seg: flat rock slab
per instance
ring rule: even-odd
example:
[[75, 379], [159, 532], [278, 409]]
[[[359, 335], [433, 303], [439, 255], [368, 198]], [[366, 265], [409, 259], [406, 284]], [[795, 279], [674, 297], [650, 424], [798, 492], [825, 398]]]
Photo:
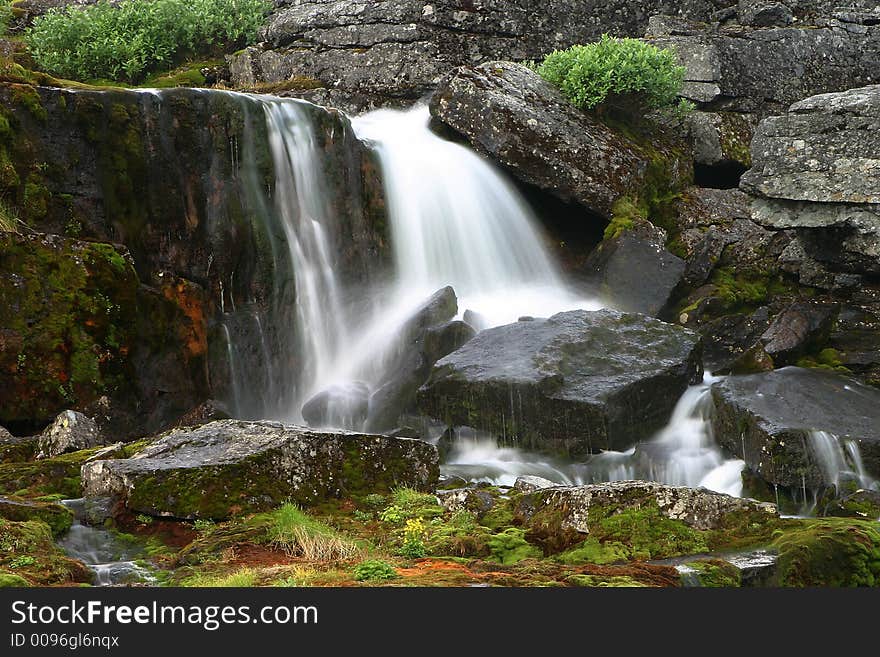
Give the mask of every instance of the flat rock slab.
[[533, 319], [483, 331], [458, 350], [437, 362], [427, 384], [419, 390], [419, 410], [452, 426], [468, 426], [493, 432], [502, 442], [579, 457], [605, 449], [624, 449], [650, 436], [667, 422], [675, 405], [686, 387], [702, 379], [701, 340], [694, 332], [641, 315], [606, 310], [594, 311], [580, 310], [560, 313], [548, 319]]
[[130, 459], [103, 460], [83, 465], [82, 473], [84, 497], [116, 497], [132, 512], [186, 519], [204, 518], [221, 519], [235, 514], [267, 510], [290, 500], [306, 506], [332, 498], [363, 495], [403, 486], [425, 491], [433, 490], [439, 475], [438, 457], [435, 447], [421, 441], [339, 431], [325, 432], [280, 423], [221, 420], [197, 428], [173, 430]]
[[576, 487], [564, 486], [540, 489], [523, 496], [517, 501], [515, 515], [528, 524], [534, 518], [553, 516], [558, 520], [560, 531], [571, 530], [583, 534], [589, 534], [593, 523], [600, 519], [626, 510], [643, 508], [647, 505], [656, 505], [663, 516], [702, 531], [721, 529], [737, 515], [758, 513], [758, 518], [772, 519], [779, 516], [775, 505], [734, 497], [700, 488], [677, 487], [647, 481], [619, 481]]
[[827, 484], [821, 464], [810, 446], [809, 435], [810, 431], [822, 431], [832, 434], [841, 440], [853, 440], [858, 443], [865, 467], [875, 477], [880, 475], [880, 390], [862, 384], [845, 376], [819, 369], [788, 367], [770, 372], [743, 376], [733, 376], [713, 385], [712, 392], [715, 408], [713, 427], [716, 440], [725, 448], [744, 460], [752, 470], [768, 483], [785, 486], [818, 488]]

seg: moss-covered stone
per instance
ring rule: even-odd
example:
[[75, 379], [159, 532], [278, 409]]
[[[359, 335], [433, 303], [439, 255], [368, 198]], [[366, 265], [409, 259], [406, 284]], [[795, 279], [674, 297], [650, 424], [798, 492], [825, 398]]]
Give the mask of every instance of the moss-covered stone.
[[32, 584], [49, 585], [76, 582], [91, 582], [92, 574], [85, 565], [78, 561], [66, 557], [61, 548], [54, 542], [51, 528], [44, 522], [37, 520], [14, 522], [0, 518], [0, 572], [8, 572], [23, 578]]
[[741, 584], [741, 574], [739, 569], [731, 563], [718, 559], [712, 559], [689, 562], [686, 565], [697, 572], [697, 576], [701, 586], [711, 588], [724, 588], [739, 587]]
[[39, 520], [45, 522], [51, 529], [54, 536], [58, 536], [70, 529], [73, 521], [73, 514], [71, 510], [59, 504], [48, 502], [29, 501], [4, 497], [0, 497], [0, 518], [13, 521]]
[[0, 494], [18, 496], [30, 499], [55, 494], [60, 495], [64, 498], [75, 498], [81, 496], [81, 486], [80, 471], [82, 464], [99, 450], [90, 449], [51, 458], [22, 463], [0, 463]]
[[815, 586], [833, 587], [876, 586], [880, 581], [880, 527], [877, 523], [852, 519], [825, 519], [803, 521], [796, 527], [780, 533], [771, 544], [779, 551], [778, 566], [778, 577], [780, 586], [806, 587]]

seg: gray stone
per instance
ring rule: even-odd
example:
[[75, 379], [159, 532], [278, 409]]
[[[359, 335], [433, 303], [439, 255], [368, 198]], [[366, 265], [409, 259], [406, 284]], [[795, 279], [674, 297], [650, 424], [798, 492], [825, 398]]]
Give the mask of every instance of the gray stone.
[[687, 264], [665, 248], [666, 232], [645, 222], [647, 228], [626, 231], [616, 237], [605, 239], [591, 254], [584, 266], [584, 273], [588, 282], [593, 285], [598, 296], [606, 301], [608, 305], [623, 311], [642, 313], [653, 316], [659, 315], [673, 298], [673, 294], [681, 283]]
[[[562, 97], [559, 91], [531, 70], [518, 64], [496, 61], [473, 67], [463, 67], [455, 70], [443, 80], [430, 101], [431, 114], [439, 121], [465, 136], [474, 148], [505, 167], [520, 180], [540, 188], [567, 202], [573, 201], [607, 218], [611, 216], [612, 206], [621, 196], [636, 194], [647, 182], [651, 159], [639, 146], [573, 106]], [[675, 189], [689, 176], [690, 162], [671, 153], [668, 163], [668, 189]]]
[[340, 431], [324, 432], [272, 422], [249, 422], [224, 419], [193, 429], [175, 429], [130, 458], [103, 460], [85, 464], [82, 469], [83, 491], [86, 498], [113, 497], [123, 502], [131, 512], [184, 519], [205, 518], [222, 519], [233, 515], [270, 509], [291, 500], [304, 505], [320, 503], [331, 497], [355, 496], [390, 490], [398, 485], [425, 491], [434, 490], [439, 474], [437, 454], [433, 446], [421, 441]]
[[[832, 270], [849, 274], [880, 273], [880, 187], [876, 184], [880, 173], [880, 84], [838, 93], [817, 95], [793, 104], [786, 115], [765, 119], [760, 125], [752, 145], [754, 167], [742, 177], [741, 188], [759, 197], [753, 205], [753, 220], [771, 229], [794, 229], [799, 236], [800, 246], [811, 259], [830, 265]], [[795, 253], [788, 252], [787, 261], [791, 267]]]
[[769, 2], [765, 0], [740, 0], [738, 7], [739, 22], [743, 25], [747, 25], [755, 27], [785, 27], [795, 20], [791, 9], [782, 2]]
[[477, 488], [469, 487], [457, 489], [438, 491], [437, 496], [441, 506], [448, 512], [466, 511], [472, 513], [479, 518], [495, 506], [495, 499], [492, 494], [487, 491]]
[[418, 392], [419, 410], [451, 426], [466, 426], [491, 432], [504, 442], [581, 457], [605, 449], [625, 449], [650, 435], [665, 424], [684, 389], [702, 378], [700, 338], [688, 330], [643, 316], [606, 310], [592, 312], [580, 310], [484, 330], [457, 351], [437, 362], [427, 384]]
[[99, 446], [104, 444], [104, 438], [93, 420], [75, 411], [68, 410], [59, 414], [50, 426], [45, 429], [40, 436], [39, 441], [37, 458], [48, 458], [75, 451]]
[[609, 509], [618, 512], [656, 504], [661, 514], [668, 519], [680, 521], [697, 530], [708, 530], [719, 529], [736, 516], [753, 515], [770, 520], [778, 516], [775, 505], [735, 497], [703, 489], [670, 486], [647, 481], [619, 481], [576, 487], [556, 487], [539, 490], [523, 496], [516, 503], [515, 514], [527, 527], [531, 519], [542, 513], [546, 516], [561, 516], [560, 531], [570, 530], [582, 534], [589, 534], [592, 530], [591, 509], [598, 509], [600, 513]]
[[880, 472], [880, 391], [845, 376], [823, 370], [787, 367], [767, 373], [730, 377], [712, 386], [712, 394], [716, 409], [713, 418], [713, 429], [716, 440], [727, 450], [746, 461], [749, 468], [767, 482], [792, 487], [821, 488], [829, 483], [808, 439], [809, 431], [822, 431], [832, 434], [841, 440], [853, 440], [858, 443], [866, 469], [876, 477]]
[[716, 166], [722, 164], [735, 163], [747, 168], [751, 166], [750, 144], [758, 122], [757, 115], [732, 112], [707, 112], [695, 111], [687, 118], [694, 150], [694, 161], [695, 165]]
[[554, 482], [542, 477], [527, 475], [517, 477], [513, 487], [513, 490], [520, 493], [531, 493], [541, 489], [555, 487], [559, 485]]
[[303, 406], [301, 410], [303, 418], [312, 427], [339, 427], [351, 430], [361, 428], [368, 415], [370, 396], [370, 388], [363, 382], [351, 382], [333, 385], [311, 397]]
[[[537, 60], [554, 50], [593, 41], [606, 32], [620, 36], [641, 37], [652, 15], [660, 13], [707, 21], [719, 6], [734, 6], [737, 0], [648, 0], [636, 3], [626, 0], [482, 0], [476, 3], [459, 0], [372, 0], [301, 0], [297, 2], [279, 2], [262, 35], [264, 44], [229, 57], [234, 84], [251, 87], [258, 82], [281, 82], [299, 78], [324, 87], [337, 106], [347, 109], [390, 104], [409, 104], [430, 91], [447, 71], [459, 65], [473, 65], [494, 59]], [[314, 101], [313, 91], [291, 93], [310, 95]]]

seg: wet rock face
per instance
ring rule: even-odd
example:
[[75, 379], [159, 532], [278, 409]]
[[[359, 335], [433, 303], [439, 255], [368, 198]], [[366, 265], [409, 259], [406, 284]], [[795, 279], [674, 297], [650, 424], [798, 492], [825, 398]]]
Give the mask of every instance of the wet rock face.
[[483, 331], [460, 349], [437, 362], [429, 380], [419, 392], [418, 401], [420, 411], [453, 426], [467, 426], [488, 430], [507, 443], [580, 457], [604, 449], [624, 449], [645, 438], [666, 423], [676, 402], [687, 386], [698, 381], [702, 375], [700, 338], [691, 332], [644, 316], [606, 310], [564, 312], [547, 319], [533, 319]]
[[96, 461], [85, 465], [82, 474], [84, 495], [88, 498], [114, 497], [122, 501], [131, 512], [184, 519], [205, 518], [222, 519], [232, 515], [270, 509], [290, 500], [307, 506], [331, 497], [358, 496], [404, 486], [423, 491], [433, 490], [440, 472], [435, 447], [421, 441], [347, 432], [322, 432], [280, 423], [225, 420], [211, 423], [195, 429], [180, 429], [170, 432], [130, 459]]
[[[206, 392], [205, 365], [205, 310], [199, 296], [174, 293], [169, 287], [158, 289], [140, 284], [129, 254], [123, 247], [76, 240], [52, 235], [20, 235], [0, 233], [0, 304], [11, 311], [0, 315], [0, 421], [22, 428], [17, 433], [28, 433], [50, 422], [62, 409], [87, 410], [103, 398], [119, 418], [102, 417], [103, 430], [122, 432], [119, 437], [157, 429], [197, 403]], [[50, 440], [45, 443], [49, 452], [59, 453]]]
[[[880, 164], [880, 84], [842, 92], [814, 96], [793, 104], [785, 115], [766, 119], [760, 125], [753, 143], [753, 167], [742, 179], [741, 188], [759, 197], [752, 208], [755, 221], [771, 229], [794, 229], [806, 257], [799, 260], [816, 260], [837, 271], [854, 274], [880, 274], [880, 251], [877, 246], [880, 233], [880, 190], [876, 184]], [[788, 260], [797, 260], [795, 253]]]
[[880, 475], [880, 431], [877, 420], [880, 403], [880, 391], [844, 376], [823, 370], [789, 367], [769, 372], [744, 376], [732, 376], [711, 387], [716, 410], [712, 420], [715, 438], [727, 450], [746, 461], [749, 468], [767, 482], [789, 487], [820, 488], [828, 484], [822, 465], [808, 439], [808, 433], [815, 430], [827, 432], [842, 440], [853, 440], [858, 443], [866, 471], [874, 476]]
[[684, 277], [687, 267], [685, 261], [669, 252], [665, 247], [666, 232], [649, 225], [647, 230], [629, 230], [614, 238], [605, 239], [590, 255], [584, 267], [586, 278], [595, 288], [598, 296], [606, 300], [610, 306], [628, 312], [637, 312], [657, 317], [667, 306]]
[[621, 481], [576, 487], [563, 486], [540, 489], [523, 495], [516, 503], [516, 516], [527, 525], [540, 516], [556, 516], [559, 522], [558, 531], [572, 530], [581, 534], [589, 534], [595, 518], [656, 504], [661, 515], [671, 520], [677, 520], [697, 530], [711, 530], [720, 528], [734, 515], [756, 513], [769, 519], [777, 516], [776, 505], [760, 503], [707, 490], [673, 486], [641, 481]]
[[265, 44], [229, 57], [235, 85], [247, 87], [261, 81], [273, 82], [296, 81], [305, 89], [290, 92], [314, 97], [316, 92], [332, 99], [334, 106], [357, 110], [371, 105], [408, 104], [428, 92], [449, 69], [466, 64], [476, 64], [493, 59], [527, 60], [540, 58], [555, 49], [592, 41], [606, 32], [622, 36], [642, 37], [650, 15], [664, 13], [706, 21], [718, 7], [735, 5], [735, 0], [690, 0], [683, 2], [656, 0], [635, 3], [624, 0], [605, 2], [594, 0], [491, 0], [487, 2], [465, 2], [461, 0], [386, 0], [366, 2], [351, 0], [309, 0], [293, 3], [280, 1], [263, 34]]
[[[496, 61], [473, 67], [459, 68], [444, 78], [431, 98], [431, 114], [442, 123], [465, 136], [473, 147], [502, 165], [522, 181], [545, 190], [566, 202], [575, 202], [604, 217], [610, 217], [613, 204], [624, 195], [638, 196], [649, 185], [649, 178], [657, 172], [652, 170], [652, 153], [576, 108], [563, 98], [558, 90], [528, 68], [508, 62]], [[661, 157], [665, 191], [677, 188], [687, 180], [690, 162], [673, 147]]]

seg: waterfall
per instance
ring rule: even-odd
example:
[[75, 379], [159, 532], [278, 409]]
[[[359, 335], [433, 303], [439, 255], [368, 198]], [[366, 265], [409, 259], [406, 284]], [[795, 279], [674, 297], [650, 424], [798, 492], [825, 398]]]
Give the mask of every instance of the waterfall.
[[625, 451], [605, 451], [580, 464], [549, 461], [545, 456], [530, 454], [518, 449], [497, 447], [490, 436], [479, 436], [458, 442], [443, 467], [447, 474], [477, 479], [501, 485], [511, 485], [518, 475], [538, 475], [560, 484], [582, 484], [639, 479], [680, 486], [701, 487], [736, 496], [742, 495], [741, 473], [745, 464], [741, 459], [726, 459], [713, 439], [710, 418], [712, 405], [709, 387], [716, 380], [707, 374], [703, 383], [688, 389], [678, 402], [668, 423], [651, 439]]
[[825, 484], [839, 489], [843, 482], [848, 481], [856, 483], [860, 488], [871, 489], [877, 486], [877, 482], [865, 471], [858, 444], [855, 440], [849, 439], [842, 441], [835, 435], [825, 431], [814, 430], [807, 432], [807, 440], [812, 454], [822, 472]]
[[535, 215], [513, 185], [492, 165], [465, 146], [442, 139], [429, 129], [430, 115], [427, 106], [418, 105], [408, 111], [378, 110], [352, 120], [356, 135], [374, 146], [381, 162], [395, 261], [397, 289], [392, 294], [397, 298], [422, 298], [449, 284], [458, 294], [460, 310], [471, 310], [484, 320], [482, 328], [514, 322], [522, 315], [549, 316], [563, 310], [601, 307], [595, 301], [579, 298], [567, 288], [545, 248]]

